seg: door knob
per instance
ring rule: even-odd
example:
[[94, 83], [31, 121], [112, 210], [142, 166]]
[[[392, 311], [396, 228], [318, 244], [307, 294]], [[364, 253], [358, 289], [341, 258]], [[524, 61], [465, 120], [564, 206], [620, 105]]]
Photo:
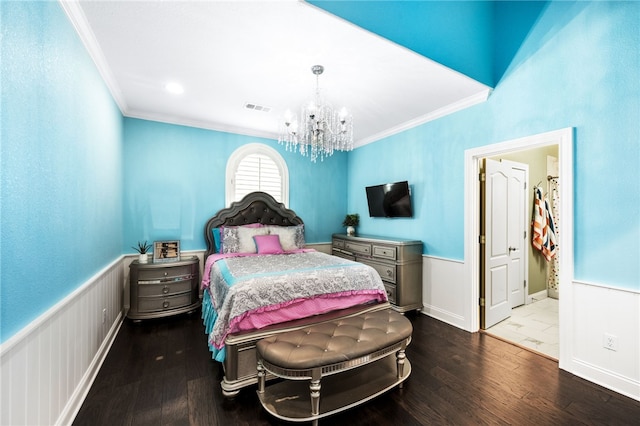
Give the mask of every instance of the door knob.
[[518, 249], [514, 247], [510, 247], [508, 248], [509, 252], [509, 253], [513, 251], [515, 251]]

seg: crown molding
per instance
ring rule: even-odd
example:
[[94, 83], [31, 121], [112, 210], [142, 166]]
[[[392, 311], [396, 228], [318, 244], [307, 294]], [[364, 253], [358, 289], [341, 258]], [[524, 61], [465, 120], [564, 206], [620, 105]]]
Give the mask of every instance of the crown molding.
[[127, 110], [127, 105], [120, 89], [117, 83], [95, 36], [78, 1], [74, 1], [58, 0], [61, 6], [79, 36], [82, 42], [96, 66], [98, 71], [119, 108], [123, 116]]
[[482, 91], [466, 98], [443, 107], [411, 120], [404, 122], [397, 126], [388, 129], [384, 131], [359, 140], [354, 143], [354, 148], [360, 147], [415, 127], [465, 109], [475, 105], [486, 101], [492, 92], [492, 88], [487, 88]]

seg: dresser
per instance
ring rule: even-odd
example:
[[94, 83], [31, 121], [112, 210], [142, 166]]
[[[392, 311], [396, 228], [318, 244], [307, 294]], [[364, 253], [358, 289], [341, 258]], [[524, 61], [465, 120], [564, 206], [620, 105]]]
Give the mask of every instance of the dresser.
[[127, 314], [128, 317], [135, 320], [168, 316], [195, 310], [200, 306], [199, 290], [199, 260], [197, 256], [184, 257], [179, 261], [164, 263], [140, 263], [135, 259], [130, 266], [130, 308]]
[[375, 236], [351, 236], [340, 234], [332, 234], [332, 254], [341, 257], [367, 264], [375, 269], [379, 274], [385, 287], [389, 301], [396, 311], [403, 312], [422, 309], [422, 249], [423, 245], [421, 241], [396, 238], [391, 238]]

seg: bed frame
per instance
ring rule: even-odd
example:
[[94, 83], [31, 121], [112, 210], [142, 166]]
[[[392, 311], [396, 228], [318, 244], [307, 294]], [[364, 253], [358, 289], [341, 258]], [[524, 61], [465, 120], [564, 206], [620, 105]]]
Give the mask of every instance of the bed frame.
[[[257, 383], [257, 372], [256, 343], [266, 337], [302, 328], [314, 324], [336, 320], [342, 318], [355, 316], [367, 312], [371, 312], [389, 308], [389, 303], [382, 303], [362, 305], [284, 323], [272, 325], [259, 330], [242, 332], [237, 334], [231, 334], [225, 339], [226, 357], [223, 364], [224, 372], [224, 377], [221, 383], [222, 392], [225, 397], [234, 397], [243, 388]], [[294, 212], [275, 200], [271, 195], [263, 192], [252, 192], [239, 201], [232, 203], [230, 207], [222, 209], [214, 216], [207, 221], [204, 230], [207, 247], [205, 258], [216, 252], [213, 236], [213, 229], [220, 226], [235, 226], [256, 223], [267, 225], [292, 226], [303, 224], [302, 219]], [[267, 375], [267, 380], [274, 377]]]

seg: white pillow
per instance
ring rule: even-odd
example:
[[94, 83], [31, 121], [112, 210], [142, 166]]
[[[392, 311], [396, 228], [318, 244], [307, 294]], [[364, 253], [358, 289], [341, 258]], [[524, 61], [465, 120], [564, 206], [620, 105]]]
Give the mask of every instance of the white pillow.
[[282, 226], [270, 225], [266, 227], [268, 229], [268, 233], [274, 235], [279, 235], [281, 245], [284, 251], [289, 251], [304, 248], [305, 243], [304, 238], [304, 225], [288, 226]]
[[259, 227], [257, 228], [245, 227], [242, 226], [238, 228], [238, 238], [239, 242], [238, 253], [257, 253], [257, 248], [253, 237], [257, 235], [267, 235], [269, 232], [266, 227]]

